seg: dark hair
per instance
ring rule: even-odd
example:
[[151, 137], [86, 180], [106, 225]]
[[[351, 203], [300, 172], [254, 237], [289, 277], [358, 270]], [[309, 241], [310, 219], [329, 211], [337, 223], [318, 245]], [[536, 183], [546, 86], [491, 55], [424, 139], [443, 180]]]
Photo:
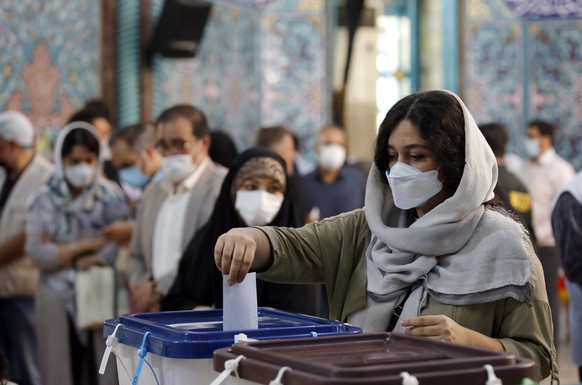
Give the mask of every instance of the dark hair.
[[204, 113], [193, 105], [185, 104], [179, 104], [167, 109], [161, 113], [156, 123], [156, 127], [161, 123], [173, 121], [179, 118], [184, 118], [191, 122], [192, 129], [192, 133], [195, 137], [200, 138], [210, 134], [207, 119]]
[[433, 152], [436, 159], [447, 178], [443, 181], [444, 187], [451, 191], [455, 191], [459, 184], [462, 176], [465, 163], [465, 122], [462, 108], [456, 98], [451, 94], [441, 91], [422, 91], [407, 96], [400, 100], [389, 110], [380, 126], [375, 145], [374, 163], [382, 176], [382, 182], [387, 183], [384, 173], [388, 168], [389, 161], [388, 140], [394, 128], [402, 121], [409, 120], [419, 131], [421, 137]]
[[113, 132], [108, 143], [111, 145], [118, 140], [122, 140], [126, 142], [130, 148], [138, 152], [140, 152], [148, 146], [153, 146], [155, 143], [155, 129], [152, 123], [142, 123], [123, 127]]
[[554, 126], [550, 123], [546, 121], [542, 120], [533, 120], [528, 123], [528, 127], [537, 127], [539, 131], [541, 136], [549, 136], [553, 144], [554, 138], [554, 132], [556, 131], [556, 127]]
[[67, 124], [76, 121], [82, 121], [88, 123], [93, 124], [94, 120], [101, 118], [105, 119], [108, 121], [110, 121], [108, 112], [101, 109], [96, 106], [87, 105], [87, 106], [81, 109], [74, 112], [72, 116], [68, 119]]
[[347, 145], [347, 140], [348, 140], [347, 136], [347, 132], [343, 126], [335, 124], [330, 124], [328, 125], [322, 126], [319, 131], [319, 135], [327, 131], [336, 131], [341, 133], [344, 141]]
[[81, 145], [87, 148], [89, 152], [94, 153], [98, 156], [100, 147], [99, 140], [90, 132], [85, 129], [81, 128], [74, 128], [67, 134], [63, 142], [61, 153], [61, 158], [65, 157], [71, 153], [74, 146], [77, 145]]
[[496, 122], [490, 122], [492, 123], [480, 124], [479, 128], [492, 150], [496, 157], [502, 157], [505, 153], [505, 149], [509, 139], [506, 127], [502, 123]]
[[238, 151], [234, 142], [230, 135], [223, 131], [219, 130], [215, 130], [210, 133], [211, 140], [208, 154], [213, 161], [222, 165], [227, 168], [230, 168], [234, 160], [238, 154]]
[[109, 107], [105, 101], [101, 99], [88, 99], [83, 109], [92, 113], [95, 117], [108, 119], [106, 120], [111, 121], [111, 116]]
[[92, 124], [94, 119], [99, 118], [92, 112], [84, 109], [74, 112], [73, 115], [68, 119], [67, 123], [78, 121], [86, 122], [87, 123]]
[[260, 129], [257, 135], [256, 141], [256, 145], [258, 146], [270, 148], [274, 145], [280, 143], [283, 139], [287, 135], [291, 136], [294, 142], [294, 146], [297, 148], [298, 144], [298, 140], [290, 129], [283, 125], [274, 126], [264, 127]]

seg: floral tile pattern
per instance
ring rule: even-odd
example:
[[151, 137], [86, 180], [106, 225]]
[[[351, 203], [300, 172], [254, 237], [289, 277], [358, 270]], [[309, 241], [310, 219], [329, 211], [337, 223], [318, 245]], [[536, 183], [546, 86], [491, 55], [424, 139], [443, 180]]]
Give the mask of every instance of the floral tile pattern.
[[154, 67], [154, 114], [158, 114], [165, 108], [179, 102], [188, 102], [199, 106], [206, 112], [212, 127], [224, 129], [232, 135], [240, 149], [245, 148], [253, 143], [257, 130], [262, 126], [274, 124], [287, 124], [305, 141], [312, 139], [329, 114], [329, 103], [327, 99], [326, 51], [326, 20], [323, 0], [309, 0], [261, 1], [253, 7], [234, 1], [215, 1], [213, 10], [205, 28], [198, 55], [192, 59], [156, 59]]
[[582, 169], [582, 108], [582, 43], [582, 20], [537, 22], [529, 24], [529, 42], [531, 57], [529, 64], [531, 69], [529, 109], [530, 115], [556, 123], [559, 128], [555, 139], [561, 155], [568, 159], [572, 160], [577, 170]]
[[[509, 131], [511, 140], [508, 150], [513, 152], [520, 151], [516, 146], [522, 143], [524, 129], [521, 124], [525, 120], [523, 104], [524, 53], [521, 48], [523, 33], [520, 23], [506, 20], [498, 20], [490, 23], [470, 23], [466, 29], [464, 72], [467, 74], [470, 85], [465, 88], [465, 95], [468, 105], [478, 124], [496, 120], [506, 125]], [[479, 42], [477, 47], [474, 42]]]
[[468, 0], [463, 28], [464, 68], [464, 95], [478, 122], [498, 120], [506, 124], [510, 134], [509, 150], [520, 155], [524, 154], [523, 141], [528, 120], [541, 119], [550, 121], [560, 127], [555, 139], [556, 151], [573, 164], [577, 171], [582, 169], [582, 111], [579, 107], [582, 103], [582, 22], [582, 1], [559, 1], [545, 0], [537, 2], [512, 0]]
[[55, 0], [47, 1], [25, 0], [2, 0], [0, 11], [0, 77], [0, 109], [21, 110], [30, 118], [40, 134], [41, 146], [50, 146], [51, 138], [76, 108], [83, 104], [84, 100], [100, 95], [100, 3], [92, 0]]

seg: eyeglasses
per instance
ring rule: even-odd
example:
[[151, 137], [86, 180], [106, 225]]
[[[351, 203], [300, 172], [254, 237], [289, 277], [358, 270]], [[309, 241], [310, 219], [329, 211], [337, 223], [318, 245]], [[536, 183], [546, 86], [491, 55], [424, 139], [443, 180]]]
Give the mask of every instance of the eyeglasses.
[[161, 139], [156, 142], [155, 146], [156, 150], [160, 152], [161, 154], [165, 154], [171, 152], [179, 152], [184, 153], [189, 152], [192, 146], [193, 140], [184, 140], [180, 138], [174, 138], [167, 141]]

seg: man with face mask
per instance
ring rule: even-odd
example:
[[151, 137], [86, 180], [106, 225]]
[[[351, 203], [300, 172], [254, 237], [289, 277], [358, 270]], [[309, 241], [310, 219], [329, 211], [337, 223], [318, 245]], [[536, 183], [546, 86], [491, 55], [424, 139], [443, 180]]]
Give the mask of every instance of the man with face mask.
[[34, 326], [33, 322], [34, 308], [33, 296], [37, 286], [38, 273], [24, 253], [26, 202], [37, 189], [46, 183], [53, 173], [53, 165], [40, 156], [35, 156], [35, 131], [30, 121], [21, 112], [9, 111], [0, 113], [0, 286], [0, 349], [6, 353], [11, 364], [10, 379], [20, 384], [40, 384]]
[[145, 123], [124, 127], [114, 131], [111, 136], [109, 143], [111, 151], [111, 162], [119, 177], [119, 184], [129, 201], [132, 212], [132, 221], [119, 221], [103, 229], [103, 235], [110, 240], [115, 241], [122, 245], [126, 245], [130, 240], [133, 230], [136, 209], [146, 187], [153, 182], [161, 179], [161, 156], [155, 148], [155, 128], [153, 124]]
[[192, 235], [208, 220], [227, 170], [210, 159], [208, 153], [210, 142], [209, 130], [206, 118], [202, 111], [191, 105], [177, 105], [162, 112], [156, 124], [156, 148], [163, 157], [162, 164], [163, 178], [153, 184], [144, 192], [137, 214], [136, 225], [132, 239], [127, 269], [130, 288], [130, 301], [133, 312], [158, 311], [161, 296], [166, 294], [175, 277], [180, 257]]
[[531, 196], [532, 204], [532, 223], [534, 231], [536, 250], [542, 264], [548, 297], [551, 309], [554, 328], [554, 340], [557, 347], [558, 345], [560, 333], [559, 303], [557, 289], [557, 283], [559, 274], [560, 260], [555, 248], [555, 243], [551, 223], [551, 215], [552, 203], [558, 192], [570, 181], [574, 178], [575, 172], [572, 166], [565, 160], [557, 154], [553, 146], [555, 128], [548, 122], [538, 120], [529, 122], [526, 143], [526, 154], [529, 159], [525, 161], [517, 174], [529, 191]]
[[140, 199], [143, 191], [150, 183], [161, 178], [161, 156], [155, 148], [155, 128], [153, 124], [145, 123], [143, 124], [137, 124], [121, 128], [113, 132], [109, 144], [111, 151], [111, 162], [118, 172], [121, 186], [134, 207]]
[[363, 207], [365, 191], [366, 180], [362, 173], [354, 167], [346, 164], [347, 153], [346, 148], [346, 133], [342, 128], [334, 125], [323, 126], [320, 131], [315, 151], [318, 153], [319, 161], [317, 169], [305, 176], [305, 182], [311, 209], [309, 221], [314, 221]]

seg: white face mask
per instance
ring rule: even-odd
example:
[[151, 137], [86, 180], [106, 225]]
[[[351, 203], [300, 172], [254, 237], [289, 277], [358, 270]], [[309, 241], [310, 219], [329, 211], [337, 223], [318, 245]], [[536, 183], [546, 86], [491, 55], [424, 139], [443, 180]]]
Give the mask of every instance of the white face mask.
[[64, 168], [64, 174], [67, 181], [73, 186], [80, 189], [85, 188], [92, 184], [95, 178], [96, 174], [96, 168], [87, 164], [83, 162], [72, 166], [68, 166]]
[[319, 157], [319, 165], [325, 170], [336, 170], [341, 168], [345, 162], [346, 158], [346, 150], [343, 146], [336, 144], [328, 144], [320, 146]]
[[164, 177], [174, 183], [180, 182], [186, 178], [193, 173], [196, 169], [196, 165], [193, 163], [191, 154], [182, 154], [169, 156], [164, 157], [162, 161], [162, 170]]
[[527, 138], [525, 142], [525, 150], [527, 157], [532, 158], [534, 158], [540, 155], [541, 150], [540, 149], [539, 141], [536, 139], [531, 138]]
[[438, 178], [438, 170], [434, 170], [423, 172], [417, 168], [401, 162], [398, 162], [385, 172], [388, 180], [396, 207], [405, 210], [421, 206], [436, 194], [441, 191], [443, 187], [442, 183]]
[[280, 195], [272, 194], [262, 190], [257, 190], [253, 191], [239, 191], [236, 193], [235, 208], [241, 217], [248, 226], [260, 226], [268, 224], [275, 218], [281, 207], [284, 197]]

